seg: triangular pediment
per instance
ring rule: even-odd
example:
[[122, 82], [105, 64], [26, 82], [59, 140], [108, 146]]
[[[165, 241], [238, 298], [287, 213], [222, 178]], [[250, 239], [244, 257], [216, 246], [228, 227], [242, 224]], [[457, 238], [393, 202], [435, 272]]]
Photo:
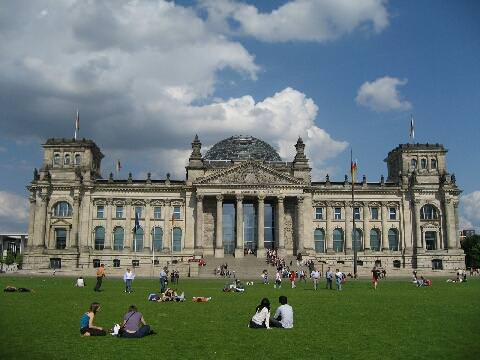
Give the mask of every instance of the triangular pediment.
[[71, 224], [71, 223], [64, 219], [57, 219], [53, 221], [52, 221], [51, 225], [58, 226], [70, 226]]
[[270, 167], [258, 162], [248, 161], [200, 179], [199, 178], [197, 184], [240, 185], [304, 185], [301, 180], [287, 174], [278, 171]]

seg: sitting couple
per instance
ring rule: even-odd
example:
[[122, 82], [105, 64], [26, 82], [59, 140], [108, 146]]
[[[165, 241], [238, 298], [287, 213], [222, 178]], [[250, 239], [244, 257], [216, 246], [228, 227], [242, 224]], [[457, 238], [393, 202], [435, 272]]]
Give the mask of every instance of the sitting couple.
[[[117, 331], [114, 331], [113, 335], [117, 335], [121, 337], [130, 338], [139, 338], [155, 333], [146, 323], [141, 312], [140, 313], [135, 305], [131, 305], [128, 310], [123, 319], [123, 324], [119, 327], [115, 327]], [[80, 320], [80, 332], [82, 336], [105, 336], [106, 332], [103, 328], [94, 325], [94, 318], [100, 307], [99, 303], [94, 302], [90, 306], [89, 310], [83, 314]]]
[[177, 295], [177, 291], [178, 290], [174, 289], [167, 288], [164, 293], [160, 294], [154, 294], [156, 293], [149, 294], [148, 299], [150, 301], [164, 302], [168, 301], [172, 301], [181, 302], [185, 301], [185, 296], [183, 291], [181, 295]]
[[270, 301], [266, 298], [262, 299], [261, 303], [257, 306], [255, 315], [251, 318], [249, 325], [250, 328], [265, 328], [270, 329], [271, 327], [284, 328], [293, 328], [293, 311], [292, 306], [288, 305], [286, 296], [279, 296], [279, 302], [281, 305], [277, 309], [273, 318], [270, 320]]

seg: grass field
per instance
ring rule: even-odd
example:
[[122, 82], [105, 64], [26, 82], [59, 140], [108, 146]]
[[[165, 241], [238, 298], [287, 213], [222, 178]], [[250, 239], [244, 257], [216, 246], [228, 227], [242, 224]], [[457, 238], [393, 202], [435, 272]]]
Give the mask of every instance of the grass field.
[[[78, 289], [73, 287], [74, 279], [58, 277], [0, 277], [0, 285], [2, 289], [8, 284], [36, 289], [34, 293], [0, 293], [0, 359], [247, 359], [480, 359], [480, 280], [474, 279], [465, 284], [453, 284], [437, 279], [430, 288], [417, 288], [406, 281], [388, 280], [381, 282], [376, 293], [367, 281], [348, 282], [342, 292], [332, 291], [322, 288], [315, 292], [310, 283], [290, 289], [286, 282], [281, 290], [258, 283], [248, 287], [245, 293], [222, 293], [223, 280], [184, 280], [178, 287], [190, 300], [192, 296], [212, 296], [210, 303], [152, 303], [146, 301], [147, 294], [158, 290], [158, 280], [139, 279], [134, 282], [134, 294], [124, 294], [122, 280], [106, 278], [101, 294], [93, 292], [94, 279], [87, 279], [88, 288]], [[93, 300], [100, 302], [102, 307], [96, 318], [96, 325], [110, 327], [120, 321], [130, 304], [136, 305], [157, 334], [143, 339], [124, 339], [113, 337], [86, 338], [79, 335], [79, 318]], [[286, 295], [294, 309], [295, 325], [293, 330], [254, 330], [246, 327], [261, 297], [268, 297], [272, 304], [272, 312], [277, 307], [279, 294]]]

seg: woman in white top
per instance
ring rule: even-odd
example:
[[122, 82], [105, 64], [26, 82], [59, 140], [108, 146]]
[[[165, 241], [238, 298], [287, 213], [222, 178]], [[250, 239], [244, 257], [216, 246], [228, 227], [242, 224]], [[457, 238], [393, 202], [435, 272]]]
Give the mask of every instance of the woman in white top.
[[252, 318], [249, 325], [250, 328], [265, 328], [270, 329], [270, 323], [269, 325], [270, 317], [270, 303], [268, 299], [264, 297], [261, 301], [260, 305], [257, 306], [255, 315]]

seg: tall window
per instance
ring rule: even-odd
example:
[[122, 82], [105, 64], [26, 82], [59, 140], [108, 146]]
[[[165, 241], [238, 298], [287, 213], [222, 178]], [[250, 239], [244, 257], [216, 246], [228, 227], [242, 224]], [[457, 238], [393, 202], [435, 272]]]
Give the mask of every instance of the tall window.
[[71, 161], [70, 156], [70, 154], [65, 154], [64, 157], [64, 165], [70, 165]]
[[437, 170], [437, 160], [435, 159], [431, 159], [431, 169], [435, 170], [436, 168]]
[[121, 227], [115, 227], [113, 233], [113, 239], [114, 237], [113, 245], [113, 249], [116, 250], [122, 250], [124, 246], [124, 229]]
[[72, 209], [69, 203], [67, 202], [62, 201], [55, 204], [54, 211], [54, 216], [59, 217], [68, 217], [72, 216]]
[[324, 229], [315, 229], [314, 233], [314, 237], [315, 249], [316, 253], [324, 253], [325, 251], [325, 234], [323, 230]]
[[363, 241], [363, 233], [361, 229], [356, 228], [355, 231], [353, 231], [352, 237], [354, 249], [356, 248], [357, 251], [362, 251], [363, 249], [362, 243]]
[[334, 219], [336, 220], [340, 220], [342, 218], [341, 213], [341, 208], [339, 207], [335, 207], [334, 210]]
[[173, 246], [172, 251], [177, 252], [181, 251], [181, 250], [182, 230], [180, 228], [176, 227], [173, 230]]
[[173, 219], [177, 220], [181, 219], [181, 207], [179, 206], [174, 206], [173, 215]]
[[399, 249], [398, 235], [398, 231], [395, 229], [390, 229], [388, 232], [389, 250], [396, 251], [400, 250]]
[[412, 171], [413, 170], [415, 170], [417, 166], [417, 160], [415, 159], [411, 159], [411, 163], [410, 163]]
[[102, 219], [103, 217], [104, 219], [104, 212], [105, 210], [104, 205], [98, 205], [97, 208], [96, 214], [96, 218]]
[[343, 244], [344, 240], [343, 231], [342, 229], [335, 229], [333, 232], [333, 247], [335, 252], [343, 252]]
[[105, 229], [102, 227], [100, 226], [95, 228], [94, 237], [95, 235], [95, 250], [102, 250], [104, 249], [105, 235]]
[[116, 208], [115, 217], [118, 219], [120, 219], [124, 217], [124, 207], [121, 205], [117, 205]]
[[161, 251], [163, 247], [163, 243], [162, 245], [163, 239], [163, 229], [160, 227], [154, 227], [153, 230], [153, 246], [155, 251]]
[[423, 158], [421, 160], [421, 169], [426, 169], [427, 167], [427, 159]]
[[370, 249], [373, 251], [380, 251], [380, 231], [377, 229], [372, 229], [370, 232]]
[[269, 203], [265, 203], [264, 210], [264, 245], [265, 249], [275, 249], [275, 216], [274, 205]]
[[421, 209], [420, 215], [422, 220], [430, 220], [437, 219], [438, 217], [438, 213], [436, 209], [433, 205], [429, 204], [425, 204]]
[[355, 220], [360, 220], [360, 208], [358, 207], [354, 207], [353, 210], [353, 216]]
[[372, 220], [378, 220], [379, 218], [379, 211], [378, 207], [372, 207], [371, 210], [371, 216]]
[[397, 216], [397, 212], [395, 207], [390, 207], [389, 210], [389, 219], [392, 220], [396, 220]]
[[243, 218], [244, 222], [243, 226], [244, 236], [244, 247], [250, 249], [255, 250], [257, 242], [257, 218], [256, 209], [253, 203], [244, 203], [243, 208]]
[[437, 240], [437, 236], [436, 232], [432, 231], [426, 231], [425, 234], [425, 242], [426, 250], [436, 250], [437, 246], [436, 247]]
[[134, 210], [135, 216], [136, 218], [138, 215], [138, 218], [142, 218], [143, 207], [141, 206], [135, 206]]
[[318, 220], [322, 220], [323, 218], [323, 208], [319, 207], [316, 207], [315, 210], [315, 219]]
[[134, 251], [137, 252], [141, 251], [143, 250], [143, 246], [144, 232], [143, 228], [139, 227], [134, 233]]
[[55, 165], [61, 165], [60, 154], [56, 153], [54, 154], [53, 163]]
[[65, 228], [56, 228], [55, 231], [56, 249], [65, 249], [66, 247], [66, 242], [67, 232]]
[[157, 206], [155, 206], [154, 209], [154, 219], [161, 219], [161, 207]]
[[74, 164], [76, 165], [80, 165], [81, 163], [81, 155], [79, 154], [75, 154], [74, 159]]

